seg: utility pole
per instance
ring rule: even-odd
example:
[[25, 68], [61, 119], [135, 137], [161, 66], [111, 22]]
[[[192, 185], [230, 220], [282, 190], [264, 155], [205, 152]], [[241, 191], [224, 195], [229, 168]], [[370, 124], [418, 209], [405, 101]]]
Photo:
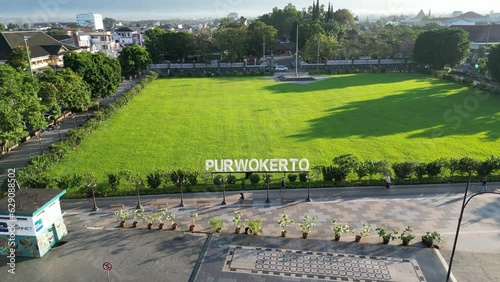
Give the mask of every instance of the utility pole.
[[295, 56], [296, 54], [295, 63], [296, 77], [298, 77], [298, 49], [299, 31], [299, 27], [297, 23], [296, 39], [296, 52]]
[[28, 62], [29, 66], [29, 68], [31, 76], [33, 76], [33, 73], [31, 63], [30, 55], [27, 42], [28, 42], [29, 37], [28, 36], [24, 36], [25, 47], [27, 55]]
[[265, 46], [266, 46], [265, 35], [263, 37], [263, 45], [262, 43], [263, 47], [263, 58], [265, 58], [266, 51]]
[[318, 40], [318, 44], [317, 59], [317, 72], [319, 68], [320, 50], [320, 41], [321, 37], [319, 35]]

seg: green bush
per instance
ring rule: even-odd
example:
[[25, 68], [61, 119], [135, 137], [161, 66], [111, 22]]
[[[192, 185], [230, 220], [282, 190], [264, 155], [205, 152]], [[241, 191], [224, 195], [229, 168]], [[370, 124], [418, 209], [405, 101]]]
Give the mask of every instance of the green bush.
[[399, 163], [396, 163], [392, 165], [393, 170], [396, 175], [398, 179], [402, 179], [411, 178], [411, 177], [415, 171], [415, 163], [413, 162], [403, 162]]
[[439, 159], [426, 164], [426, 169], [428, 176], [433, 177], [435, 177], [439, 175], [440, 174], [444, 164], [445, 163], [444, 160], [440, 159]]
[[462, 157], [462, 158], [458, 160], [458, 164], [457, 171], [463, 175], [465, 175], [469, 173], [469, 171], [473, 171], [477, 169], [478, 163], [478, 161], [469, 157]]
[[230, 184], [235, 184], [237, 180], [236, 176], [232, 175], [228, 175], [230, 176], [227, 176], [227, 183]]
[[289, 181], [293, 183], [294, 182], [297, 180], [297, 175], [295, 174], [288, 174], [287, 177]]
[[304, 172], [300, 172], [302, 173], [299, 173], [299, 181], [303, 183], [307, 182], [308, 178], [308, 174]]
[[148, 185], [151, 189], [156, 189], [160, 187], [162, 180], [162, 175], [161, 171], [158, 170], [154, 172], [148, 174], [146, 178]]
[[321, 168], [323, 177], [324, 182], [325, 181], [332, 181], [334, 178], [334, 168], [331, 166], [326, 166]]
[[187, 179], [190, 185], [195, 185], [199, 182], [197, 180], [198, 174], [198, 172], [191, 172], [187, 174]]
[[415, 175], [419, 178], [417, 179], [422, 179], [425, 174], [426, 176], [427, 172], [427, 165], [424, 163], [419, 163], [415, 165]]
[[223, 183], [223, 179], [225, 178], [221, 175], [215, 175], [213, 179], [213, 183], [216, 185], [222, 185]]
[[120, 174], [110, 173], [107, 174], [108, 180], [108, 184], [111, 190], [111, 191], [115, 192], [118, 190], [120, 182]]
[[251, 183], [254, 187], [259, 183], [260, 179], [260, 175], [256, 174], [251, 174], [253, 175], [250, 175], [249, 179]]

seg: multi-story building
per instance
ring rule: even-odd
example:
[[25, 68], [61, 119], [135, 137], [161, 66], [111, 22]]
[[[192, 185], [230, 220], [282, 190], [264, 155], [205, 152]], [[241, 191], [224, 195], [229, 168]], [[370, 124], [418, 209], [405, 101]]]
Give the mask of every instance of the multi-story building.
[[100, 30], [104, 30], [103, 17], [99, 14], [95, 14], [90, 12], [90, 13], [83, 14], [79, 14], [76, 16], [77, 22], [77, 24], [83, 27], [91, 27], [96, 31]]

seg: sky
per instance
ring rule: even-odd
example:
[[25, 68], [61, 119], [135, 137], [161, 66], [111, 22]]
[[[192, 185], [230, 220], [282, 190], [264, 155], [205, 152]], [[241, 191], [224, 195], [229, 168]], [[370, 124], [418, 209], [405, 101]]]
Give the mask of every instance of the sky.
[[[282, 8], [290, 2], [299, 9], [312, 5], [313, 0], [204, 0], [144, 0], [140, 1], [134, 0], [108, 1], [96, 0], [0, 0], [0, 19], [16, 18], [23, 17], [25, 22], [33, 22], [67, 20], [76, 20], [76, 14], [90, 12], [101, 14], [105, 17], [110, 17], [121, 20], [188, 18], [199, 18], [204, 17], [219, 18], [236, 11], [240, 16], [253, 17], [271, 12], [274, 7]], [[500, 12], [500, 1], [490, 0], [456, 0], [452, 1], [436, 0], [336, 0], [331, 2], [335, 9], [346, 8], [352, 11], [355, 15], [366, 16], [371, 14], [380, 15], [398, 15], [403, 14], [416, 15], [421, 8], [427, 14], [430, 8], [432, 14], [436, 16], [449, 14], [454, 11], [473, 11], [484, 14], [491, 11]], [[320, 4], [328, 5], [328, 0], [320, 0]]]

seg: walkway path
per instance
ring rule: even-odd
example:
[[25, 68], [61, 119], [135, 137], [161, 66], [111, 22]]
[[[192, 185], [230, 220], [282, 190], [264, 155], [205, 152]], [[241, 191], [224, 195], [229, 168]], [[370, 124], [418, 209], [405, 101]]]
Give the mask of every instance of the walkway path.
[[[40, 134], [42, 140], [38, 141], [36, 137], [34, 137], [27, 141], [20, 144], [18, 148], [12, 150], [7, 154], [0, 157], [0, 184], [4, 181], [7, 176], [7, 169], [20, 169], [28, 162], [31, 157], [39, 155], [43, 152], [48, 152], [50, 145], [66, 138], [66, 133], [70, 130], [83, 124], [87, 120], [87, 116], [93, 114], [93, 111], [76, 113], [74, 119], [70, 116], [65, 118], [61, 121], [61, 126], [60, 130], [46, 131]], [[141, 78], [130, 81], [126, 80], [120, 85], [116, 95], [104, 99], [100, 99], [101, 107], [109, 104], [122, 95], [135, 84], [139, 82]]]

